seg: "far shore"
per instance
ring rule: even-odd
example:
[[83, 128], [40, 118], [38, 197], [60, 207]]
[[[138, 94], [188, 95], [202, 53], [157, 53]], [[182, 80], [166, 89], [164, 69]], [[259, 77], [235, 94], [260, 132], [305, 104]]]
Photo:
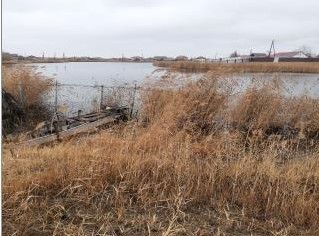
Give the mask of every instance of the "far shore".
[[104, 62], [121, 63], [152, 63], [155, 61], [120, 61], [114, 60], [96, 61], [87, 60], [85, 61], [62, 61], [58, 60], [60, 61], [3, 61], [2, 63], [3, 65], [20, 64], [40, 64], [57, 63], [63, 63], [86, 62], [84, 63], [91, 62]]

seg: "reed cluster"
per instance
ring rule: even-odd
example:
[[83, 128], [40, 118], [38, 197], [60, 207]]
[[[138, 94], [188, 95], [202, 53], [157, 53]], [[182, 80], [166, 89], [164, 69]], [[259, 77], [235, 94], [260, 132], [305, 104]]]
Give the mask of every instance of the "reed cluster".
[[232, 73], [319, 73], [319, 62], [297, 62], [299, 63], [294, 62], [266, 63], [259, 62], [249, 63], [220, 63], [198, 62], [190, 61], [168, 62], [162, 61], [160, 62], [155, 62], [154, 65], [160, 67], [168, 68], [174, 71], [188, 72], [197, 73], [197, 72], [220, 71]]
[[48, 94], [48, 92], [52, 89], [53, 81], [36, 72], [32, 67], [21, 65], [6, 65], [2, 67], [3, 71], [2, 78], [2, 83], [3, 89], [13, 97], [22, 111], [24, 115], [24, 121], [21, 126], [26, 127], [30, 127], [34, 126], [37, 122], [42, 121], [49, 116], [49, 109], [44, 102], [43, 96]]

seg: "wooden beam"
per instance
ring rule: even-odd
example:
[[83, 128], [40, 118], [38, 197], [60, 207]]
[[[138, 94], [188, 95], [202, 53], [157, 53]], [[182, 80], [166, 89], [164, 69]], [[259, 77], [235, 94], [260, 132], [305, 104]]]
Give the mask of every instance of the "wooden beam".
[[[73, 136], [77, 134], [84, 133], [91, 131], [95, 128], [104, 125], [110, 124], [116, 121], [120, 116], [121, 115], [116, 115], [114, 116], [109, 116], [99, 120], [92, 122], [83, 124], [67, 130], [59, 132], [59, 138], [61, 139]], [[57, 136], [56, 134], [52, 134], [50, 135], [49, 135], [33, 139], [22, 142], [16, 145], [17, 148], [22, 147], [28, 147], [37, 146], [51, 142], [57, 140]]]

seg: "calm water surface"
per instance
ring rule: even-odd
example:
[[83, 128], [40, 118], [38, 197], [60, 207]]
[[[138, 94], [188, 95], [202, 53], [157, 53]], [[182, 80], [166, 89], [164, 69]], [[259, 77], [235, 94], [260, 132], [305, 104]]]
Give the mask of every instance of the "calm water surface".
[[[58, 109], [68, 116], [77, 114], [78, 109], [85, 112], [89, 112], [98, 110], [101, 102], [101, 98], [103, 98], [103, 104], [110, 104], [116, 102], [121, 101], [121, 105], [125, 105], [130, 106], [132, 102], [134, 92], [131, 88], [136, 85], [141, 85], [149, 80], [149, 77], [154, 77], [153, 72], [157, 69], [150, 63], [127, 63], [105, 62], [73, 62], [69, 63], [43, 63], [31, 65], [39, 72], [46, 76], [55, 80], [59, 83], [57, 94]], [[55, 108], [55, 89], [53, 89], [43, 98], [50, 107]], [[121, 86], [121, 89], [107, 88], [113, 86]], [[100, 85], [106, 86], [103, 89], [103, 94], [101, 97], [102, 89]], [[88, 86], [74, 86], [76, 85], [90, 85]]]
[[61, 83], [70, 83], [90, 85], [102, 84], [108, 86], [128, 84], [139, 84], [143, 82], [147, 77], [151, 75], [155, 68], [151, 63], [134, 63], [100, 62], [71, 62], [69, 63], [54, 63], [38, 64], [34, 64], [38, 71], [49, 77], [54, 78]]
[[[163, 70], [158, 71], [151, 63], [128, 63], [106, 62], [72, 62], [70, 63], [59, 63], [33, 64], [37, 71], [56, 80], [60, 83], [65, 84], [99, 85], [110, 86], [125, 86], [142, 85], [151, 81], [156, 81], [164, 74]], [[223, 87], [232, 86], [234, 93], [240, 93], [252, 86], [259, 86], [266, 83], [278, 77], [282, 88], [282, 92], [285, 96], [296, 97], [305, 95], [315, 98], [319, 98], [319, 74], [292, 74], [287, 73], [283, 74], [248, 74], [232, 76], [223, 80]], [[76, 113], [78, 109], [89, 111], [96, 109], [99, 105], [101, 100], [101, 88], [66, 86], [60, 86], [58, 93], [58, 105], [64, 108], [68, 115]], [[104, 98], [117, 96], [126, 98], [126, 104], [130, 104], [132, 94], [131, 91], [122, 91], [115, 95], [113, 90], [104, 88]], [[200, 78], [202, 74], [197, 74], [193, 76], [189, 74], [175, 73], [175, 78], [181, 81], [185, 78]], [[46, 98], [49, 103], [54, 104], [54, 94], [52, 91]]]

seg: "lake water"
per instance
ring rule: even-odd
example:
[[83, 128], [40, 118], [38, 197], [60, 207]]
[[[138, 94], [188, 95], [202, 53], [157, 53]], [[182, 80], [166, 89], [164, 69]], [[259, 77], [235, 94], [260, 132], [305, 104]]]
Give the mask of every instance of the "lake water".
[[[140, 86], [147, 81], [149, 77], [154, 77], [153, 72], [157, 69], [150, 63], [128, 63], [106, 62], [73, 62], [69, 63], [48, 63], [32, 64], [31, 66], [44, 75], [57, 81], [59, 85], [57, 92], [57, 102], [59, 110], [69, 116], [76, 114], [79, 109], [85, 112], [89, 112], [98, 110], [102, 100], [104, 104], [115, 104], [131, 106], [134, 94], [137, 96], [133, 88], [135, 85]], [[48, 105], [53, 108], [55, 107], [55, 100], [56, 92], [54, 87], [44, 98]], [[139, 102], [135, 98], [135, 103]], [[105, 86], [102, 89], [101, 85]], [[119, 88], [112, 88], [114, 87], [121, 87]]]
[[[124, 88], [136, 85], [142, 85], [151, 81], [156, 81], [164, 74], [163, 70], [159, 70], [150, 63], [128, 63], [106, 62], [72, 62], [70, 63], [60, 63], [32, 64], [37, 70], [43, 74], [56, 80], [62, 84], [70, 84], [91, 85], [87, 87], [83, 86], [59, 86], [58, 93], [58, 104], [67, 115], [76, 114], [78, 108], [87, 112], [98, 109], [101, 99], [101, 87], [97, 85], [112, 86], [123, 86], [123, 88], [115, 90], [111, 88], [104, 87], [103, 94], [103, 99], [111, 99], [116, 97], [125, 102], [121, 105], [130, 105], [134, 91]], [[226, 78], [222, 81], [224, 86], [233, 86], [235, 93], [240, 93], [246, 90], [248, 87], [262, 84], [279, 77], [283, 88], [282, 93], [287, 96], [299, 96], [306, 95], [310, 97], [319, 98], [319, 74], [246, 74], [242, 75], [237, 75]], [[197, 74], [193, 76], [189, 74], [174, 73], [176, 79], [183, 82], [183, 78], [199, 78], [202, 74]], [[52, 91], [47, 97], [47, 101], [53, 105], [55, 93]]]
[[71, 62], [69, 63], [56, 63], [38, 64], [34, 64], [38, 71], [49, 77], [56, 79], [58, 82], [63, 83], [79, 84], [90, 85], [102, 85], [111, 86], [127, 84], [131, 85], [135, 84], [141, 84], [147, 77], [151, 75], [155, 68], [151, 63], [130, 63], [104, 62]]
[[282, 73], [266, 74], [260, 73], [262, 74], [245, 74], [238, 76], [234, 76], [227, 79], [230, 84], [234, 84], [235, 92], [241, 92], [245, 91], [248, 87], [254, 86], [273, 85], [274, 87], [279, 86], [282, 95], [289, 97], [296, 97], [305, 96], [313, 98], [319, 98], [319, 74], [309, 74], [287, 73]]

